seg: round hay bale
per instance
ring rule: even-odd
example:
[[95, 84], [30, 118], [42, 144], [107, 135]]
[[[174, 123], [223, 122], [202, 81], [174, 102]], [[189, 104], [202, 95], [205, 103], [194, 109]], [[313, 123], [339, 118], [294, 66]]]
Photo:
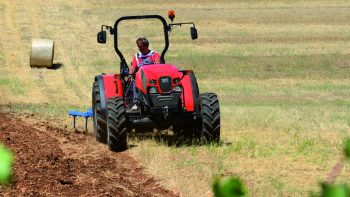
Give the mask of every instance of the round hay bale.
[[32, 45], [30, 59], [30, 66], [33, 67], [50, 67], [53, 65], [54, 49], [54, 42], [53, 40], [45, 39], [32, 39]]

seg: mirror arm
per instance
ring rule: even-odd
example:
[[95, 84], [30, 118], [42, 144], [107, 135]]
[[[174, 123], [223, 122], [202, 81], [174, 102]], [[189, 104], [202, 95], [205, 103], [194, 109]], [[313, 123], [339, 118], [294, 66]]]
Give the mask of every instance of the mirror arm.
[[187, 22], [183, 23], [170, 23], [169, 26], [169, 31], [170, 31], [174, 28], [176, 27], [174, 26], [181, 26], [185, 24], [189, 24], [193, 25], [194, 28], [195, 26], [196, 25], [192, 22]]
[[108, 30], [109, 30], [110, 34], [113, 35], [114, 34], [114, 30], [111, 26], [103, 25], [101, 27], [101, 31], [103, 31], [103, 27]]

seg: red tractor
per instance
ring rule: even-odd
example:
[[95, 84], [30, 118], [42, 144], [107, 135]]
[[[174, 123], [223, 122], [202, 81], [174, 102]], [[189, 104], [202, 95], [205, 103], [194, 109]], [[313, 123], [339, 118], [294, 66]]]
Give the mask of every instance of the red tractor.
[[[188, 24], [192, 25], [190, 29], [192, 40], [198, 37], [194, 23], [167, 23], [163, 17], [158, 15], [142, 15], [140, 16], [128, 16], [122, 17], [116, 20], [114, 27], [102, 25], [101, 30], [97, 35], [97, 39], [98, 43], [106, 43], [107, 31], [114, 36], [114, 47], [116, 52], [120, 58], [120, 74], [104, 74], [96, 76], [93, 84], [92, 93], [92, 97], [94, 133], [97, 141], [108, 144], [110, 150], [115, 151], [122, 151], [127, 149], [127, 133], [135, 128], [135, 132], [150, 131], [154, 129], [165, 130], [172, 127], [174, 134], [180, 134], [186, 138], [197, 139], [201, 141], [218, 143], [220, 138], [220, 115], [218, 99], [216, 93], [207, 93], [199, 94], [198, 86], [194, 72], [191, 70], [179, 70], [176, 66], [165, 63], [164, 57], [169, 45], [169, 41], [168, 36], [173, 27]], [[121, 21], [128, 20], [139, 20], [151, 19], [156, 19], [162, 22], [164, 30], [165, 46], [161, 54], [160, 60], [161, 64], [154, 64], [140, 67], [134, 76], [130, 76], [128, 73], [129, 68], [123, 55], [118, 47], [118, 25]], [[138, 111], [131, 110], [132, 102], [132, 95], [130, 89], [130, 83], [132, 77], [135, 81], [136, 90], [139, 92], [139, 101]], [[173, 22], [174, 15], [170, 14], [169, 17]]]

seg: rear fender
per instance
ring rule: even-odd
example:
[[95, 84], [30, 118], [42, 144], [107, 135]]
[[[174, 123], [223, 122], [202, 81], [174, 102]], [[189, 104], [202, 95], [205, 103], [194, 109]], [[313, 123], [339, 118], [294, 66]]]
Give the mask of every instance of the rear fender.
[[119, 73], [114, 75], [112, 74], [108, 75], [102, 75], [103, 79], [104, 89], [106, 100], [112, 97], [122, 97], [123, 95], [122, 83], [120, 77]]
[[119, 97], [123, 96], [123, 92], [121, 80], [119, 74], [115, 74], [117, 75], [99, 75], [95, 77], [95, 81], [99, 82], [98, 83], [100, 95], [100, 100], [101, 110], [104, 117], [105, 119], [106, 117], [106, 102], [109, 98], [118, 96]]
[[196, 109], [197, 104], [199, 95], [199, 91], [198, 86], [194, 72], [191, 70], [186, 70], [188, 71], [183, 71], [183, 75], [184, 74], [181, 80], [181, 83], [183, 87], [183, 97], [184, 107], [185, 107], [187, 112], [194, 112]]

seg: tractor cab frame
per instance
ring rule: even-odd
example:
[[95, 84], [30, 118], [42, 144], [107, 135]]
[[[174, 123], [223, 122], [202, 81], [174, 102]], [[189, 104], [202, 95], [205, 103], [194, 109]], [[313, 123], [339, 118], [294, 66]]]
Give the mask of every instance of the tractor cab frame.
[[[163, 25], [164, 39], [165, 46], [161, 53], [161, 55], [160, 59], [162, 64], [165, 64], [165, 59], [164, 57], [169, 47], [169, 32], [176, 26], [181, 26], [187, 24], [192, 25], [192, 27], [190, 27], [190, 31], [192, 40], [198, 39], [198, 35], [197, 30], [194, 23], [193, 22], [177, 23], [169, 23], [168, 25], [166, 21], [162, 16], [158, 15], [142, 15], [140, 16], [125, 16], [120, 18], [115, 21], [114, 27], [103, 25], [101, 27], [101, 31], [98, 33], [97, 38], [97, 42], [102, 44], [106, 43], [107, 37], [107, 29], [111, 35], [114, 35], [114, 48], [120, 59], [120, 66], [121, 72], [119, 73], [125, 73], [128, 69], [128, 65], [123, 55], [119, 49], [118, 46], [118, 26], [120, 22], [127, 20], [153, 19], [157, 19], [161, 21], [162, 25]], [[174, 15], [169, 15], [169, 17], [173, 22]]]

